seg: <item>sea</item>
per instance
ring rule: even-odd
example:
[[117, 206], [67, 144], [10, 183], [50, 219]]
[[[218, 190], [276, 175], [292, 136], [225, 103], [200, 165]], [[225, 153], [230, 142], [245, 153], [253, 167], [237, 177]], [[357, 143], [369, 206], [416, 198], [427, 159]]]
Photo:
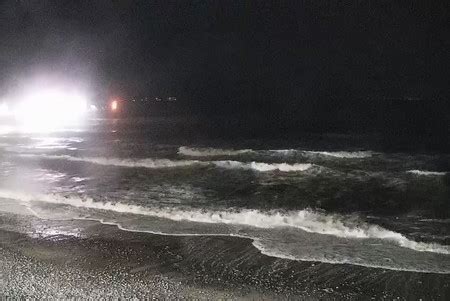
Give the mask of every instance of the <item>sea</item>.
[[[285, 286], [295, 287], [297, 296], [317, 298], [355, 298], [446, 299], [450, 297], [450, 154], [424, 151], [390, 152], [382, 149], [362, 136], [347, 134], [299, 135], [293, 138], [216, 138], [212, 136], [183, 135], [187, 131], [182, 122], [159, 119], [149, 120], [93, 119], [85, 127], [46, 132], [23, 132], [4, 127], [0, 129], [0, 230], [38, 240], [83, 239], [83, 223], [103, 225], [116, 229], [122, 237], [141, 235], [187, 239], [194, 246], [206, 240], [212, 250], [201, 255], [210, 264], [201, 271], [206, 275], [221, 275], [222, 279], [197, 284], [212, 290], [235, 290], [230, 284], [239, 273], [247, 273], [253, 280], [247, 283], [252, 292], [269, 291], [274, 299], [287, 297]], [[63, 287], [54, 295], [24, 289], [23, 276], [10, 271], [0, 278], [0, 290], [4, 295], [65, 297]], [[253, 253], [272, 262], [261, 260], [256, 269], [254, 258], [244, 256], [236, 250], [246, 241]], [[256, 281], [276, 274], [284, 285], [260, 286]], [[16, 242], [7, 242], [1, 248], [11, 250]], [[246, 261], [252, 262], [253, 270], [245, 270]], [[9, 257], [4, 257], [0, 266], [8, 266]], [[220, 241], [224, 248], [219, 252], [215, 241]], [[182, 257], [195, 256], [186, 250]], [[292, 273], [277, 273], [284, 268]], [[55, 222], [66, 226], [51, 227]], [[89, 297], [88, 290], [80, 297]], [[320, 266], [327, 269], [310, 268]]]

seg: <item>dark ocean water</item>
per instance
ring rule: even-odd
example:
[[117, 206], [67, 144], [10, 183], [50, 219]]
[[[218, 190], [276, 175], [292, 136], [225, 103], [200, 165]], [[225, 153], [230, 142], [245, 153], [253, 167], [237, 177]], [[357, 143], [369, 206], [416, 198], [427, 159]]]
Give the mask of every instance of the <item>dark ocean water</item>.
[[338, 269], [341, 263], [371, 268], [439, 274], [450, 274], [450, 155], [441, 153], [385, 153], [362, 137], [347, 135], [329, 135], [297, 137], [291, 140], [283, 139], [223, 140], [183, 134], [187, 130], [175, 122], [142, 121], [138, 124], [119, 120], [94, 120], [88, 128], [49, 133], [17, 133], [4, 129], [0, 136], [0, 210], [5, 214], [25, 213], [44, 220], [89, 220], [117, 226], [123, 230], [173, 235], [205, 236], [228, 236], [248, 238], [259, 251], [269, 256], [297, 261], [332, 263]]

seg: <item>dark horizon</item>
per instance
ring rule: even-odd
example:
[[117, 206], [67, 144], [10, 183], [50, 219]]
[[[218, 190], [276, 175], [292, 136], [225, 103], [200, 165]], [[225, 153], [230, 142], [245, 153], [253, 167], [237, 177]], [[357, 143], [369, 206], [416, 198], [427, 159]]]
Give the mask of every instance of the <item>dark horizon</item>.
[[0, 85], [5, 93], [18, 89], [22, 80], [34, 74], [46, 74], [78, 83], [89, 88], [96, 101], [103, 103], [113, 96], [127, 98], [142, 95], [177, 96], [177, 110], [204, 121], [208, 127], [220, 128], [224, 119], [233, 121], [238, 129], [249, 127], [255, 132], [278, 131], [358, 132], [383, 131], [390, 127], [406, 139], [424, 138], [433, 140], [431, 148], [445, 148], [448, 132], [450, 66], [448, 56], [449, 41], [446, 23], [449, 7], [443, 2], [402, 4], [389, 2], [355, 0], [333, 4], [328, 1], [225, 2], [217, 1], [111, 1], [89, 2], [59, 1], [6, 1], [1, 4], [1, 35], [3, 40], [0, 49]]

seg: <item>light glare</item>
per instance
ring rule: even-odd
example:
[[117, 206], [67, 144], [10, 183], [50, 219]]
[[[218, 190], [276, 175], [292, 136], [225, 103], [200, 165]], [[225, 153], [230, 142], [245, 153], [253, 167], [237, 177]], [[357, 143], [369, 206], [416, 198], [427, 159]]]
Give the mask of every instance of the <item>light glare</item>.
[[67, 126], [75, 125], [79, 125], [87, 112], [87, 99], [78, 93], [55, 89], [33, 91], [26, 95], [18, 104], [14, 111], [15, 118], [26, 131], [48, 131], [61, 129]]
[[118, 103], [115, 99], [114, 101], [112, 101], [111, 105], [111, 109], [112, 111], [116, 111], [118, 108]]
[[9, 109], [9, 107], [7, 103], [0, 103], [0, 116], [9, 116], [11, 113]]

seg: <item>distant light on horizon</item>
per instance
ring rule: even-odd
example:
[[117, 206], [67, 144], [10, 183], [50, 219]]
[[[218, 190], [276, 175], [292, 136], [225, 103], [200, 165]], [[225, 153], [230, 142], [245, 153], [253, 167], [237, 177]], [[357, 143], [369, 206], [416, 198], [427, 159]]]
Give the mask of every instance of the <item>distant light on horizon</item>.
[[117, 100], [113, 100], [111, 103], [111, 110], [114, 112], [118, 110], [118, 102]]

